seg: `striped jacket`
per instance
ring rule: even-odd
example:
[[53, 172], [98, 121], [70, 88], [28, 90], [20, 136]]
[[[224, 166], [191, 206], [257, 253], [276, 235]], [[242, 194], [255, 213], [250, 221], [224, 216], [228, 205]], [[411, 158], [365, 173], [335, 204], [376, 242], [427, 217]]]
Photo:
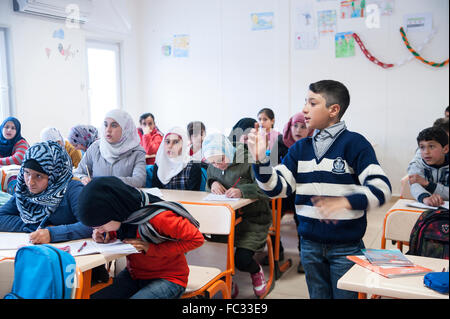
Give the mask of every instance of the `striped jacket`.
[[[304, 238], [318, 242], [336, 244], [357, 242], [363, 238], [367, 225], [366, 210], [382, 205], [390, 199], [392, 190], [389, 180], [377, 161], [375, 153], [369, 142], [361, 135], [344, 129], [336, 138], [331, 146], [321, 158], [317, 158], [314, 151], [312, 138], [308, 137], [297, 142], [292, 146], [280, 165], [270, 169], [269, 164], [253, 164], [256, 179], [260, 188], [270, 197], [285, 197], [295, 194], [295, 206], [299, 221], [298, 232]], [[338, 221], [335, 223], [325, 223], [320, 213], [313, 205], [310, 199], [314, 196], [346, 196], [353, 209], [334, 213], [331, 218]]]
[[29, 148], [29, 144], [27, 143], [25, 139], [20, 139], [14, 146], [12, 150], [11, 156], [5, 157], [0, 157], [0, 165], [21, 165], [27, 149]]

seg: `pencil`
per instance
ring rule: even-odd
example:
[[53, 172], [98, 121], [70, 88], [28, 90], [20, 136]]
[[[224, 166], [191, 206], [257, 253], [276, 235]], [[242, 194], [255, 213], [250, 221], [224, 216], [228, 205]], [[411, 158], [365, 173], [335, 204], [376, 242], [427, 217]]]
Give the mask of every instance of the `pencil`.
[[238, 179], [231, 188], [234, 188], [240, 180], [241, 178], [240, 176]]
[[88, 166], [87, 167], [87, 163], [85, 166], [87, 171], [88, 178], [91, 179]]
[[77, 251], [78, 253], [82, 251], [83, 249], [83, 248], [87, 246], [87, 242], [85, 240], [84, 242], [81, 246]]

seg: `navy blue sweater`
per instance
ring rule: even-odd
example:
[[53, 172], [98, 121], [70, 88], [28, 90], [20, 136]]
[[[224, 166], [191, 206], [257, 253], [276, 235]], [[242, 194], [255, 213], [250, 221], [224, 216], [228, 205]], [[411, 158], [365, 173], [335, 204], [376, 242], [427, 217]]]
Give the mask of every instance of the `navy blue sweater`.
[[[59, 242], [73, 240], [83, 238], [90, 238], [92, 234], [92, 228], [84, 225], [78, 220], [78, 197], [83, 187], [82, 183], [76, 180], [71, 180], [68, 184], [66, 192], [58, 208], [52, 213], [44, 227], [48, 229], [51, 237], [51, 242]], [[26, 224], [21, 220], [19, 211], [16, 204], [16, 197], [15, 195], [6, 203], [0, 207], [0, 231], [7, 232], [31, 232], [35, 231], [39, 224]], [[53, 227], [45, 227], [50, 225]]]

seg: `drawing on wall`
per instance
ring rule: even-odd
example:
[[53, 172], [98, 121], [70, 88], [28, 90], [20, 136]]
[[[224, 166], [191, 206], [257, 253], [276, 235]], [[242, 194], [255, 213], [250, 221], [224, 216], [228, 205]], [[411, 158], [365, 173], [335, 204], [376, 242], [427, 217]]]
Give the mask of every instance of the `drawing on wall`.
[[189, 35], [183, 34], [179, 34], [181, 35], [174, 35], [173, 42], [173, 56], [177, 58], [182, 58], [189, 57], [190, 43], [190, 39]]
[[374, 4], [376, 4], [378, 8], [378, 10], [381, 16], [389, 16], [393, 14], [394, 6], [394, 0], [368, 0], [367, 3], [366, 10], [368, 10], [369, 5]]
[[272, 12], [264, 12], [262, 13], [253, 13], [250, 15], [252, 24], [251, 30], [253, 31], [264, 30], [273, 29], [273, 25], [274, 13]]
[[168, 44], [166, 44], [161, 46], [161, 52], [163, 56], [167, 57], [171, 56], [172, 50], [172, 46]]
[[50, 57], [51, 53], [51, 49], [49, 48], [45, 48], [45, 50], [48, 60]]
[[348, 57], [355, 56], [355, 40], [353, 36], [353, 32], [343, 32], [339, 33], [336, 33], [335, 38], [335, 52], [336, 58]]
[[66, 61], [70, 58], [68, 57], [74, 58], [77, 53], [79, 53], [79, 50], [72, 50], [70, 43], [65, 49], [62, 43], [59, 43], [58, 46], [58, 51], [59, 51], [61, 55], [65, 57], [65, 61]]
[[295, 36], [294, 40], [296, 49], [316, 49], [318, 46], [319, 38], [318, 40], [317, 25], [314, 19], [312, 1], [302, 3], [301, 7], [296, 8], [295, 13], [294, 19], [295, 27]]
[[430, 13], [417, 13], [415, 14], [411, 14], [405, 15], [403, 16], [404, 26], [405, 27], [407, 32], [418, 31], [422, 31], [431, 32], [432, 28], [432, 14]]
[[317, 12], [318, 28], [319, 35], [323, 35], [332, 34], [336, 33], [336, 22], [337, 18], [336, 14], [336, 10], [325, 10]]
[[62, 40], [64, 39], [64, 30], [62, 29], [57, 29], [59, 30], [55, 30], [53, 33], [53, 38], [58, 38]]
[[364, 0], [346, 0], [340, 2], [340, 16], [342, 19], [357, 18], [361, 18], [365, 16], [365, 11], [366, 1]]

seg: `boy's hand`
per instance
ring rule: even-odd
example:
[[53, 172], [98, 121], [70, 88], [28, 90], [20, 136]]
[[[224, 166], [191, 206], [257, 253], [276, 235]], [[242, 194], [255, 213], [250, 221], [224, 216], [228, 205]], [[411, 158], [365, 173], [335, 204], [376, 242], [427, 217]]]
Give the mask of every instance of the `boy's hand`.
[[133, 245], [137, 251], [145, 253], [147, 253], [147, 252], [149, 248], [149, 243], [146, 242], [141, 240], [142, 239], [124, 239], [124, 243]]
[[39, 229], [30, 234], [30, 242], [34, 244], [45, 244], [50, 243], [51, 237], [48, 229]]
[[254, 129], [252, 129], [248, 135], [248, 142], [247, 140], [248, 149], [252, 156], [255, 161], [259, 161], [265, 158], [266, 156], [267, 144], [268, 146], [266, 134], [259, 132], [259, 123], [255, 123], [255, 125]]
[[237, 188], [229, 188], [225, 193], [225, 195], [229, 198], [242, 198], [242, 191]]
[[219, 195], [223, 195], [227, 191], [225, 187], [220, 183], [216, 181], [212, 183], [211, 188], [211, 193]]
[[324, 219], [333, 219], [330, 218], [332, 214], [346, 209], [350, 210], [352, 208], [350, 203], [346, 197], [328, 197], [316, 196], [311, 198], [311, 200], [314, 205], [324, 217]]
[[423, 203], [430, 206], [437, 207], [441, 206], [444, 204], [444, 200], [442, 198], [439, 194], [434, 194], [430, 196], [423, 199]]
[[417, 174], [412, 174], [414, 175], [409, 175], [409, 181], [410, 185], [417, 183], [424, 187], [428, 186], [429, 182], [423, 177]]

